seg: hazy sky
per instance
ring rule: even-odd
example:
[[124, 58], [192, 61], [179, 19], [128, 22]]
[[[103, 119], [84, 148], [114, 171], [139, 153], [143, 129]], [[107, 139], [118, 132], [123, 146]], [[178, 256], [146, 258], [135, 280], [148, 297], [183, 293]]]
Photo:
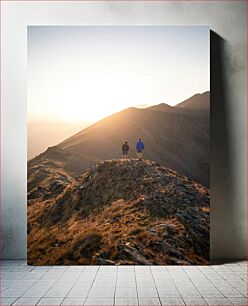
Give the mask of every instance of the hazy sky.
[[209, 27], [177, 27], [155, 26], [124, 27], [108, 26], [28, 26], [28, 121], [54, 120], [65, 121], [93, 121], [98, 120], [110, 114], [128, 107], [143, 104], [150, 105], [164, 103], [174, 105], [195, 94], [209, 90], [210, 83], [209, 70]]

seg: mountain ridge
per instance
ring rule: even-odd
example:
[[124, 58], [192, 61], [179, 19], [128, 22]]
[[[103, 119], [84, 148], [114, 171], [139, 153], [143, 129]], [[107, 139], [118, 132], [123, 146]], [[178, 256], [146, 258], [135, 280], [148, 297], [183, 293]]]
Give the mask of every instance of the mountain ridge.
[[65, 166], [65, 170], [72, 175], [77, 175], [94, 163], [103, 160], [115, 158], [119, 158], [121, 154], [121, 146], [124, 141], [128, 141], [130, 148], [130, 156], [135, 158], [135, 143], [138, 138], [142, 138], [145, 143], [144, 157], [148, 159], [154, 160], [163, 165], [175, 170], [204, 185], [209, 187], [209, 150], [210, 146], [209, 133], [209, 111], [206, 109], [201, 110], [184, 107], [176, 107], [170, 107], [170, 111], [162, 111], [150, 109], [139, 109], [132, 107], [111, 115], [84, 129], [76, 134], [61, 142], [57, 146], [51, 147], [37, 157], [30, 161], [28, 165], [39, 164], [44, 158], [54, 162], [58, 161]]
[[[166, 107], [163, 103], [152, 109], [140, 109], [132, 107], [111, 115], [84, 129], [47, 150], [28, 162], [28, 264], [65, 264], [130, 265], [173, 264], [178, 265], [187, 264], [209, 264], [209, 258], [209, 155], [210, 151], [209, 128], [209, 93], [204, 95], [196, 95], [182, 102], [183, 106]], [[144, 160], [136, 160], [135, 144], [139, 137], [145, 142]], [[121, 160], [121, 147], [124, 141], [128, 141], [130, 146], [129, 159]]]
[[203, 109], [210, 110], [210, 91], [205, 91], [207, 92], [199, 93], [198, 93], [183, 101], [177, 104], [176, 107], [186, 108], [191, 109]]
[[[207, 188], [170, 169], [163, 167], [153, 161], [132, 159], [130, 160], [114, 160], [104, 161], [93, 166], [76, 178], [70, 178], [64, 173], [59, 173], [64, 176], [54, 177], [61, 171], [58, 167], [57, 174], [51, 173], [53, 177], [53, 184], [45, 179], [39, 183], [39, 187], [33, 188], [28, 195], [28, 264], [132, 264], [207, 264], [209, 260], [209, 192]], [[41, 167], [33, 171], [41, 171], [45, 167]], [[47, 191], [40, 192], [40, 187]]]

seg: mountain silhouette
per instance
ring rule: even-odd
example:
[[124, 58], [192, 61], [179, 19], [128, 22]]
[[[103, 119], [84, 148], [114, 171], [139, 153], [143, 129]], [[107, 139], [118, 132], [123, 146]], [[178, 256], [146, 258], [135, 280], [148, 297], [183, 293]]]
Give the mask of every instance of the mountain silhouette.
[[201, 94], [196, 94], [182, 102], [178, 104], [177, 103], [177, 107], [185, 108], [190, 109], [201, 110], [205, 110], [209, 111], [210, 109], [210, 92], [208, 91]]
[[79, 123], [53, 122], [49, 122], [43, 121], [45, 122], [29, 122], [27, 126], [28, 127], [27, 132], [27, 137], [28, 151], [27, 157], [29, 161], [31, 159], [43, 152], [49, 147], [59, 143], [77, 132], [90, 125], [88, 122], [83, 123]]
[[144, 158], [152, 160], [161, 165], [172, 169], [205, 186], [209, 186], [210, 135], [209, 108], [209, 92], [196, 95], [177, 105], [172, 107], [164, 103], [143, 109], [140, 109], [132, 107], [114, 114], [88, 127], [57, 145], [49, 148], [43, 153], [28, 162], [29, 173], [33, 167], [38, 166], [42, 163], [49, 162], [57, 167], [62, 167], [67, 174], [73, 177], [79, 175], [94, 163], [104, 160], [121, 158], [121, 147], [124, 141], [128, 141], [130, 149], [129, 155], [135, 158], [135, 142], [141, 137], [145, 144]]
[[160, 104], [152, 106], [148, 108], [149, 110], [158, 111], [170, 111], [172, 110], [172, 106], [169, 105], [165, 103], [160, 103]]
[[[65, 174], [63, 169], [58, 166], [55, 171], [50, 171], [50, 181], [43, 175], [52, 165], [44, 161], [41, 165], [32, 168], [30, 175], [28, 199], [28, 263], [37, 265], [46, 264], [97, 264], [101, 265], [114, 264], [134, 265], [165, 264], [209, 264], [209, 193], [207, 188], [179, 174], [175, 171], [148, 160], [139, 161], [133, 158], [132, 160], [111, 160], [92, 165], [92, 167], [77, 177], [73, 178]], [[39, 176], [39, 182], [33, 180]]]

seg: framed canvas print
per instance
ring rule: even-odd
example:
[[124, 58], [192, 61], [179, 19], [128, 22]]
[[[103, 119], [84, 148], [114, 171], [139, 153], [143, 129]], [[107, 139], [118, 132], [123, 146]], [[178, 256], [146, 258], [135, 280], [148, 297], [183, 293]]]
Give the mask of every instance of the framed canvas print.
[[28, 263], [34, 265], [197, 265], [209, 263], [210, 211], [209, 180], [210, 158], [210, 115], [209, 28], [205, 26], [180, 27], [164, 26], [28, 26], [28, 194], [27, 198], [28, 218]]

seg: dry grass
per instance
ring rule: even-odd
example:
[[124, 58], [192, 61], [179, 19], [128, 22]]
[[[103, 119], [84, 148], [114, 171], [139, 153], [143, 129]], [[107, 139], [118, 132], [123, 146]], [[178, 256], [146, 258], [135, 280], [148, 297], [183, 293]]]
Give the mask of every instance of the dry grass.
[[134, 226], [128, 233], [128, 235], [133, 236], [138, 234], [142, 234], [140, 233], [144, 232], [144, 228], [139, 226]]
[[[194, 264], [206, 262], [206, 258], [200, 257], [190, 244], [185, 227], [175, 216], [174, 201], [178, 195], [170, 190], [171, 185], [163, 187], [160, 191], [155, 193], [155, 198], [147, 200], [147, 196], [142, 193], [136, 195], [138, 184], [134, 181], [129, 184], [131, 195], [128, 199], [129, 192], [123, 198], [119, 195], [123, 192], [123, 182], [116, 187], [111, 180], [112, 174], [111, 170], [108, 177], [104, 178], [105, 189], [101, 188], [102, 194], [97, 192], [102, 181], [96, 176], [91, 177], [92, 181], [88, 182], [89, 173], [85, 173], [80, 184], [74, 182], [55, 198], [51, 200], [41, 201], [28, 206], [28, 258], [29, 264], [84, 264], [99, 264], [99, 258], [103, 263], [106, 258], [117, 264], [136, 264], [123, 251], [125, 245], [132, 246], [152, 264], [179, 264], [182, 257], [189, 258]], [[80, 191], [81, 184], [92, 184], [86, 190]], [[168, 171], [168, 175], [177, 180], [176, 173]], [[148, 180], [146, 186], [155, 188]], [[203, 214], [209, 214], [205, 209], [201, 208]], [[171, 203], [166, 201], [171, 197]], [[180, 254], [176, 252], [170, 250], [178, 250]], [[156, 196], [160, 197], [158, 202]], [[111, 166], [115, 171], [115, 166]], [[164, 192], [172, 193], [168, 195]], [[105, 197], [100, 196], [105, 193]]]
[[[52, 226], [48, 231], [41, 228], [37, 228], [29, 236], [29, 263], [42, 264], [97, 264], [97, 257], [107, 258], [121, 264], [134, 264], [128, 258], [124, 258], [119, 247], [128, 243], [141, 250], [144, 255], [151, 263], [162, 264], [173, 264], [170, 258], [164, 250], [162, 246], [167, 238], [168, 234], [165, 228], [168, 224], [173, 230], [175, 235], [180, 236], [184, 235], [185, 231], [184, 226], [175, 219], [160, 219], [155, 221], [149, 216], [148, 211], [143, 210], [135, 213], [137, 206], [137, 202], [127, 202], [119, 200], [104, 208], [102, 212], [97, 214], [93, 214], [86, 219], [74, 218], [67, 221], [63, 226], [59, 225]], [[207, 262], [203, 260], [190, 254], [191, 258], [197, 262]], [[148, 226], [143, 224], [147, 222]], [[162, 221], [163, 226], [160, 225]]]

